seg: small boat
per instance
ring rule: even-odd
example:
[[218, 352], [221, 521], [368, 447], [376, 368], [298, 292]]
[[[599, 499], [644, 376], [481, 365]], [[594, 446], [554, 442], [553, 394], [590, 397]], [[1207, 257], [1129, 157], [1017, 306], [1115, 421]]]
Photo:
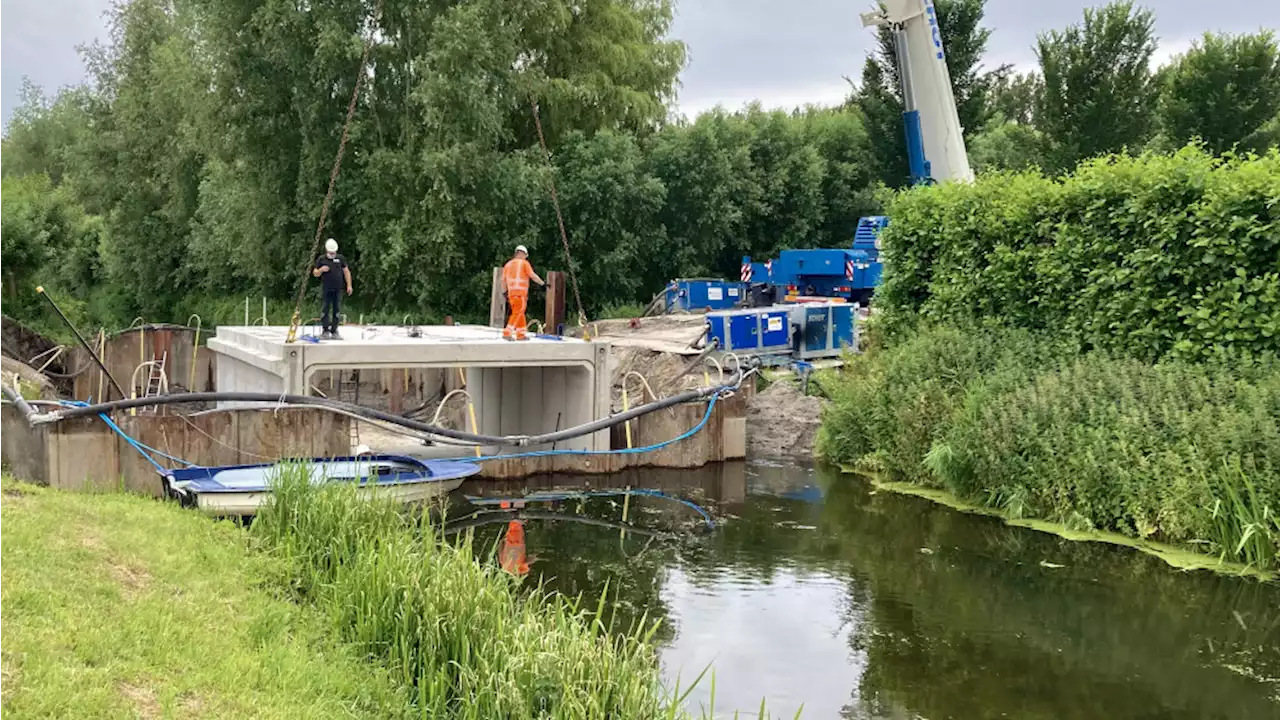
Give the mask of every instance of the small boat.
[[[338, 458], [318, 458], [302, 462], [309, 470], [312, 483], [353, 482], [361, 488], [361, 495], [382, 497], [405, 503], [419, 502], [443, 496], [458, 488], [466, 478], [478, 474], [481, 466], [473, 462], [453, 460], [422, 460], [396, 454]], [[245, 516], [254, 514], [271, 493], [270, 482], [273, 471], [290, 461], [263, 464], [211, 467], [195, 467], [167, 470], [163, 473], [167, 493], [186, 505], [195, 506], [207, 514], [221, 516]]]

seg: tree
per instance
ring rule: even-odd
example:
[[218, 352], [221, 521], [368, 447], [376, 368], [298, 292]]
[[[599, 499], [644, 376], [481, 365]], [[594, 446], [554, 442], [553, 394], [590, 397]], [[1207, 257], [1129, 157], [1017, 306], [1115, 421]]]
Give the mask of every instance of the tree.
[[[1006, 67], [989, 72], [983, 72], [981, 62], [991, 30], [980, 25], [985, 13], [985, 0], [936, 0], [938, 26], [959, 118], [966, 139], [980, 131], [989, 116], [988, 91], [995, 78], [1008, 71]], [[876, 148], [876, 155], [885, 169], [885, 184], [895, 187], [905, 185], [908, 178], [904, 132], [901, 118], [903, 103], [892, 30], [885, 25], [878, 28], [878, 50], [864, 65], [861, 84], [854, 99], [866, 115], [868, 128]]]
[[836, 108], [809, 111], [800, 116], [807, 142], [825, 162], [822, 189], [823, 206], [820, 225], [812, 242], [831, 247], [848, 246], [859, 218], [879, 212], [880, 206], [874, 195], [877, 188], [877, 170], [872, 143], [862, 114], [853, 109]]
[[871, 140], [872, 153], [879, 176], [878, 180], [890, 187], [904, 187], [909, 178], [909, 165], [907, 156], [902, 102], [886, 83], [885, 70], [881, 62], [874, 58], [868, 58], [863, 68], [861, 82], [851, 104], [861, 112]]
[[1186, 54], [1176, 58], [1160, 75], [1158, 112], [1159, 129], [1176, 144], [1182, 145], [1196, 136], [1204, 141], [1208, 149], [1217, 153], [1224, 152], [1257, 131], [1280, 110], [1280, 52], [1273, 33], [1268, 31], [1250, 35], [1205, 34]]
[[1100, 9], [1085, 9], [1083, 24], [1039, 35], [1037, 52], [1044, 84], [1035, 112], [1035, 122], [1050, 144], [1049, 163], [1057, 170], [1069, 169], [1082, 159], [1141, 145], [1149, 135], [1153, 119], [1149, 61], [1156, 47], [1156, 39], [1152, 32], [1154, 17], [1149, 10], [1137, 8], [1129, 1], [1112, 3]]
[[1006, 170], [1023, 170], [1041, 166], [1045, 152], [1043, 135], [1032, 125], [1004, 120], [997, 117], [980, 133], [968, 145], [970, 163], [976, 173]]
[[[385, 0], [370, 58], [370, 77], [352, 124], [350, 144], [329, 217], [329, 233], [343, 241], [355, 269], [371, 270], [379, 303], [413, 303], [456, 313], [479, 310], [488, 281], [485, 269], [506, 256], [517, 239], [534, 248], [558, 240], [554, 214], [548, 210], [544, 168], [530, 103], [537, 101], [545, 138], [554, 155], [576, 131], [589, 136], [605, 131], [648, 134], [665, 116], [684, 57], [683, 44], [666, 38], [673, 11], [668, 0], [553, 0], [482, 0], [427, 4], [405, 0]], [[269, 13], [255, 0], [206, 0], [205, 19], [215, 58], [219, 126], [228, 128], [202, 195], [197, 253], [205, 278], [226, 277], [215, 269], [250, 238], [257, 238], [232, 279], [275, 295], [291, 291], [311, 241], [356, 76], [364, 38], [371, 34], [367, 3], [333, 0], [301, 5], [272, 5]], [[404, 272], [407, 263], [419, 265], [416, 275]]]
[[86, 215], [67, 187], [56, 187], [48, 176], [42, 173], [32, 173], [18, 177], [8, 176], [3, 179], [0, 191], [4, 229], [0, 253], [3, 257], [3, 284], [6, 313], [19, 317], [40, 318], [46, 322], [36, 323], [43, 328], [56, 321], [33, 290], [42, 284], [60, 296], [67, 310], [83, 320], [81, 309], [98, 281], [98, 251], [103, 229], [101, 219]]
[[1043, 81], [1039, 74], [1034, 72], [1024, 73], [1006, 73], [999, 73], [994, 77], [988, 92], [989, 109], [993, 117], [997, 116], [1002, 120], [1027, 125], [1033, 122], [1035, 105], [1040, 101], [1040, 96], [1043, 91]]
[[651, 139], [647, 153], [650, 170], [666, 187], [667, 199], [660, 213], [660, 220], [666, 230], [667, 244], [665, 251], [655, 253], [645, 270], [646, 286], [655, 290], [673, 278], [726, 273], [731, 269], [721, 263], [736, 262], [735, 253], [740, 257], [748, 224], [764, 205], [764, 187], [753, 162], [751, 129], [740, 117], [718, 108], [701, 115], [693, 123], [681, 123], [665, 127]]

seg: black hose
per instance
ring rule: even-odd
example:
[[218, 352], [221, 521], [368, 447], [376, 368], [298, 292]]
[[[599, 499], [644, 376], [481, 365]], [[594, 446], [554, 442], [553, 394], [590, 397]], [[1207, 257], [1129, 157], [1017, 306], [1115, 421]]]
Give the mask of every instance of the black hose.
[[587, 435], [621, 424], [636, 417], [679, 404], [699, 400], [735, 387], [738, 376], [732, 382], [722, 386], [696, 389], [633, 408], [624, 412], [561, 431], [535, 436], [500, 436], [480, 435], [433, 425], [374, 409], [319, 397], [282, 394], [246, 392], [192, 392], [112, 401], [85, 406], [68, 407], [31, 418], [32, 424], [42, 424], [147, 406], [223, 401], [238, 402], [255, 402], [316, 407], [338, 410], [405, 427], [421, 432], [480, 445], [496, 445], [519, 446], [549, 444]]
[[677, 378], [683, 377], [687, 375], [704, 362], [707, 357], [718, 347], [718, 339], [714, 339], [691, 361], [678, 373]]
[[16, 407], [20, 412], [29, 425], [34, 425], [33, 420], [37, 415], [35, 410], [21, 394], [16, 390], [7, 385], [0, 384], [0, 393]]
[[121, 398], [127, 398], [126, 394], [110, 373], [101, 359], [89, 345], [75, 326], [63, 312], [54, 300], [44, 291], [43, 287], [36, 287], [37, 293], [45, 297], [54, 310], [72, 331], [81, 345], [89, 354], [97, 364], [115, 389], [120, 394]]

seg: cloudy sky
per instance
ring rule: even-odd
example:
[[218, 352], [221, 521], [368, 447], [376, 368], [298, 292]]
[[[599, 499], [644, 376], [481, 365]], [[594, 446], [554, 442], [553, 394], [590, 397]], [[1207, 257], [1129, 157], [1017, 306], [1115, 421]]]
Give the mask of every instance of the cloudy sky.
[[[719, 104], [734, 109], [755, 98], [770, 107], [788, 107], [809, 103], [827, 104], [839, 102], [849, 90], [843, 76], [856, 78], [872, 45], [872, 32], [861, 27], [858, 13], [870, 9], [874, 0], [678, 0], [673, 35], [687, 42], [690, 61], [681, 78], [680, 111], [691, 115]], [[105, 36], [104, 13], [112, 0], [5, 0], [0, 31], [0, 84], [3, 118], [6, 123], [16, 105], [22, 77], [26, 76], [49, 91], [84, 79], [84, 69], [75, 47]], [[1203, 31], [1251, 32], [1263, 28], [1280, 28], [1280, 0], [1139, 0], [1156, 13], [1156, 31], [1162, 43], [1156, 62], [1182, 51]], [[1038, 32], [1071, 24], [1080, 18], [1082, 7], [1101, 4], [1103, 0], [988, 0], [986, 24], [994, 30], [988, 49], [988, 65], [1009, 63], [1028, 68], [1036, 64], [1031, 47]]]

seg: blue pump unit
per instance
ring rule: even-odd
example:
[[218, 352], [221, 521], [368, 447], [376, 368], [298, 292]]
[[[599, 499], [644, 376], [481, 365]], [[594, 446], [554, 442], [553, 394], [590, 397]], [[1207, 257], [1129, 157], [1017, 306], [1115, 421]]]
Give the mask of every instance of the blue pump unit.
[[712, 312], [707, 314], [707, 343], [715, 342], [719, 350], [740, 354], [788, 356], [796, 360], [807, 360], [839, 357], [846, 347], [857, 347], [856, 311], [853, 304], [841, 302], [793, 304]]
[[670, 282], [665, 291], [665, 308], [667, 312], [678, 311], [699, 312], [707, 309], [720, 310], [741, 306], [745, 297], [745, 284], [740, 282], [731, 282], [715, 279], [678, 279]]
[[790, 308], [783, 306], [755, 308], [711, 312], [707, 314], [708, 343], [715, 341], [719, 350], [751, 355], [789, 353], [791, 348]]
[[855, 307], [850, 303], [811, 303], [792, 306], [791, 321], [794, 328], [793, 357], [798, 360], [813, 360], [839, 357], [847, 347], [857, 347], [857, 332]]

